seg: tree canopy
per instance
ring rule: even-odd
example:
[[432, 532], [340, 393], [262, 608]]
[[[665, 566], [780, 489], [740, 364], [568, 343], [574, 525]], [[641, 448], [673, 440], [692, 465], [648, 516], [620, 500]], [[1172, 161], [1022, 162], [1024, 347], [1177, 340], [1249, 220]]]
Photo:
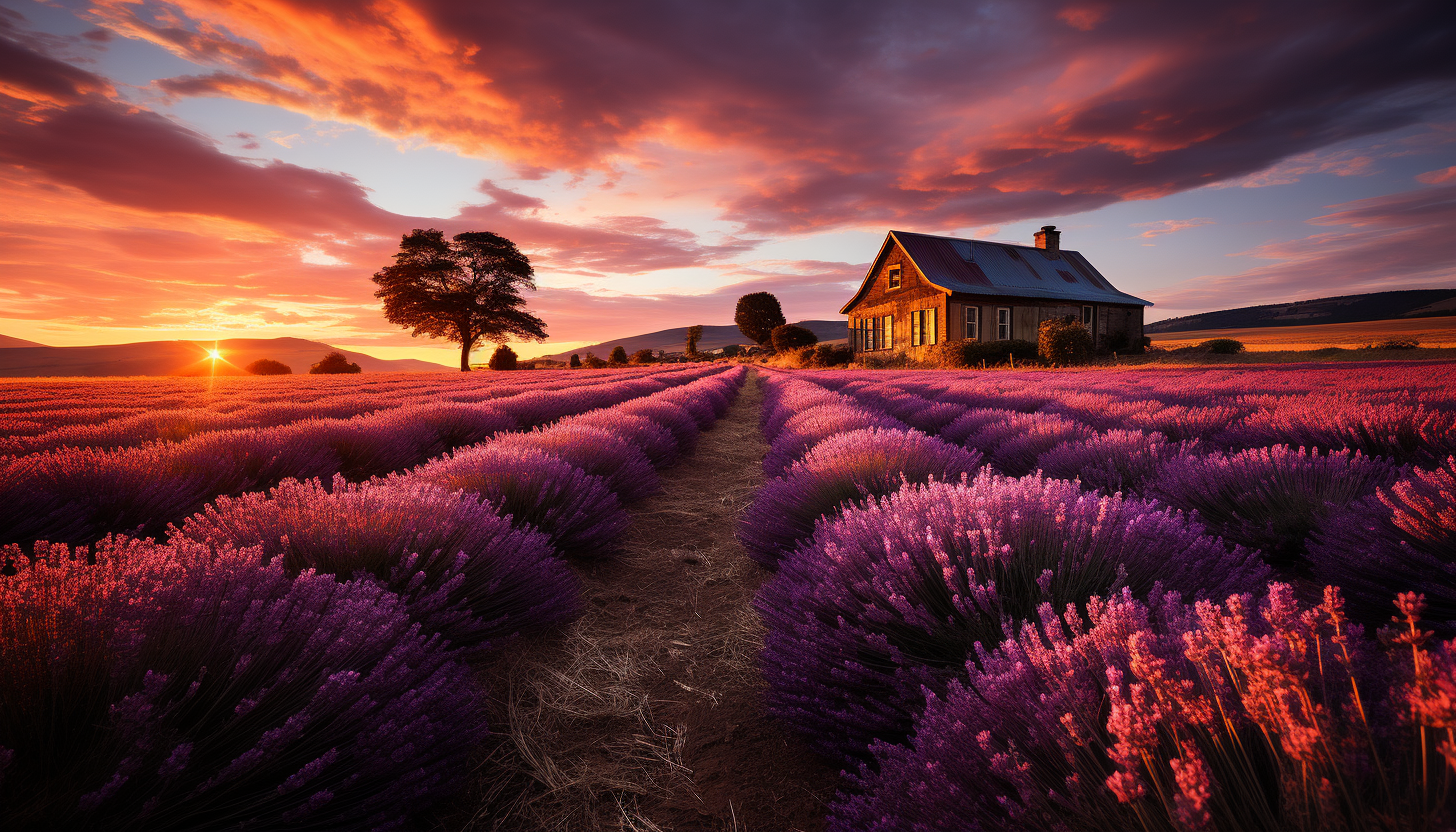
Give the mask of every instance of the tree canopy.
[[703, 335], [704, 329], [702, 325], [694, 325], [687, 328], [686, 333], [686, 348], [685, 352], [688, 357], [696, 357], [698, 354], [698, 344]]
[[310, 367], [309, 374], [356, 374], [361, 372], [360, 364], [349, 362], [342, 352], [329, 352], [324, 358]]
[[534, 271], [527, 257], [510, 240], [491, 232], [462, 232], [447, 241], [442, 231], [416, 229], [403, 236], [394, 264], [377, 272], [372, 278], [381, 288], [374, 294], [383, 301], [386, 320], [412, 330], [412, 335], [442, 338], [461, 344], [461, 371], [469, 371], [469, 353], [484, 341], [527, 340], [540, 342], [546, 338], [545, 322], [526, 311], [522, 290], [535, 290]]
[[768, 343], [775, 328], [786, 323], [779, 301], [773, 294], [766, 292], [757, 292], [743, 295], [737, 303], [734, 321], [742, 334], [761, 346]]
[[246, 371], [255, 375], [272, 375], [293, 374], [290, 366], [277, 361], [266, 358], [260, 358], [244, 367]]

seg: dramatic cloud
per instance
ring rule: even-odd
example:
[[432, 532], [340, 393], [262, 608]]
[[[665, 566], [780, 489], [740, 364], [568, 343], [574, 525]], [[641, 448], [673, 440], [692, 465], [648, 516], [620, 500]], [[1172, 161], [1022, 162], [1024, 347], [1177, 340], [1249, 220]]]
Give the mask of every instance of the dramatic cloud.
[[186, 0], [140, 6], [128, 0], [102, 0], [95, 17], [116, 31], [152, 41], [215, 71], [160, 82], [172, 95], [217, 95], [275, 104], [325, 118], [357, 122], [394, 135], [414, 135], [519, 164], [524, 169], [647, 170], [655, 147], [741, 160], [718, 186], [723, 214], [755, 234], [853, 225], [957, 227], [1076, 212], [1122, 200], [1154, 197], [1260, 171], [1283, 158], [1417, 120], [1452, 101], [1450, 80], [1456, 75], [1456, 12], [1450, 4], [1409, 0], [1382, 4], [1378, 14], [1356, 0], [1202, 4], [1021, 2], [893, 4], [820, 0], [684, 5], [664, 0], [604, 5], [575, 0], [485, 6], [441, 0], [390, 0], [362, 6], [351, 0], [253, 0], [244, 4]]
[[1279, 262], [1234, 275], [1201, 277], [1164, 290], [1149, 293], [1161, 317], [1192, 310], [1276, 302], [1339, 294], [1414, 288], [1445, 288], [1456, 284], [1456, 238], [1450, 231], [1456, 224], [1456, 185], [1442, 185], [1332, 206], [1333, 212], [1310, 220], [1310, 224], [1341, 228], [1299, 239], [1266, 244], [1243, 254]]

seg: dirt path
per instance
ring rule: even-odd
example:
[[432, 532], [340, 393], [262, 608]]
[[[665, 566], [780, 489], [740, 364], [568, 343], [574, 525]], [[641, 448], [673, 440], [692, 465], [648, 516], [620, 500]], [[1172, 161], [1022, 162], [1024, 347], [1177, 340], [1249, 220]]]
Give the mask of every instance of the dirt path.
[[728, 413], [700, 437], [697, 451], [661, 474], [663, 493], [636, 505], [620, 558], [581, 570], [588, 610], [567, 632], [536, 640], [481, 673], [497, 699], [494, 725], [511, 725], [511, 737], [482, 762], [476, 787], [460, 816], [441, 818], [440, 829], [566, 829], [818, 831], [838, 773], [763, 713], [761, 680], [756, 664], [763, 633], [750, 601], [767, 574], [751, 561], [733, 537], [735, 520], [762, 483], [761, 460], [767, 449], [758, 426], [762, 397], [759, 378], [752, 376]]

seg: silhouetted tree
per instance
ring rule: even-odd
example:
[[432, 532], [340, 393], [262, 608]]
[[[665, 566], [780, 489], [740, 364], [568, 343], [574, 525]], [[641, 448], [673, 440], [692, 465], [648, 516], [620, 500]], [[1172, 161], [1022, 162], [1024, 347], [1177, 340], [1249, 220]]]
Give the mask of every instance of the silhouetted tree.
[[628, 358], [628, 363], [638, 365], [655, 363], [657, 359], [651, 349], [643, 349], [635, 352]]
[[341, 352], [330, 352], [319, 362], [311, 366], [309, 374], [356, 374], [362, 372], [360, 365], [350, 362]]
[[818, 338], [813, 332], [805, 328], [794, 325], [784, 324], [773, 329], [770, 340], [775, 351], [784, 351], [790, 349], [812, 346], [818, 343]]
[[469, 371], [469, 353], [484, 341], [504, 341], [508, 335], [518, 340], [542, 341], [546, 338], [545, 322], [526, 311], [522, 289], [535, 289], [533, 267], [512, 241], [491, 232], [462, 232], [447, 240], [439, 229], [416, 229], [403, 236], [395, 264], [382, 269], [372, 277], [381, 288], [374, 294], [383, 300], [385, 316], [390, 322], [413, 330], [412, 335], [446, 338], [461, 345], [461, 371]]
[[246, 371], [255, 375], [276, 375], [293, 374], [290, 366], [277, 361], [265, 358], [261, 358], [245, 366]]
[[592, 352], [587, 352], [583, 362], [585, 367], [593, 369], [599, 369], [607, 366], [607, 362], [594, 355]]
[[583, 365], [579, 354], [571, 354], [569, 362], [569, 367], [574, 369], [579, 368]]
[[502, 344], [497, 346], [488, 363], [489, 369], [500, 371], [516, 370], [518, 365], [516, 353], [507, 345]]
[[686, 335], [686, 355], [691, 358], [696, 358], [698, 355], [698, 344], [703, 334], [703, 326], [699, 325], [695, 325], [687, 328]]
[[742, 296], [737, 303], [734, 321], [742, 334], [761, 346], [769, 343], [773, 329], [786, 323], [780, 304], [775, 296], [767, 292], [757, 292]]
[[609, 363], [616, 365], [623, 365], [627, 363], [628, 357], [623, 346], [619, 345], [614, 347], [609, 356]]

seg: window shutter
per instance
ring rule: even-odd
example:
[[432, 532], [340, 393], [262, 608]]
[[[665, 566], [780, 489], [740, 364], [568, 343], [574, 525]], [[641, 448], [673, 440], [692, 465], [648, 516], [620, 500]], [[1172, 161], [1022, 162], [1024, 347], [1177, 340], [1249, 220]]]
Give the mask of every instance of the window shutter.
[[938, 310], [934, 308], [927, 310], [928, 324], [928, 343], [932, 345], [937, 343], [938, 337], [938, 318], [937, 314]]

